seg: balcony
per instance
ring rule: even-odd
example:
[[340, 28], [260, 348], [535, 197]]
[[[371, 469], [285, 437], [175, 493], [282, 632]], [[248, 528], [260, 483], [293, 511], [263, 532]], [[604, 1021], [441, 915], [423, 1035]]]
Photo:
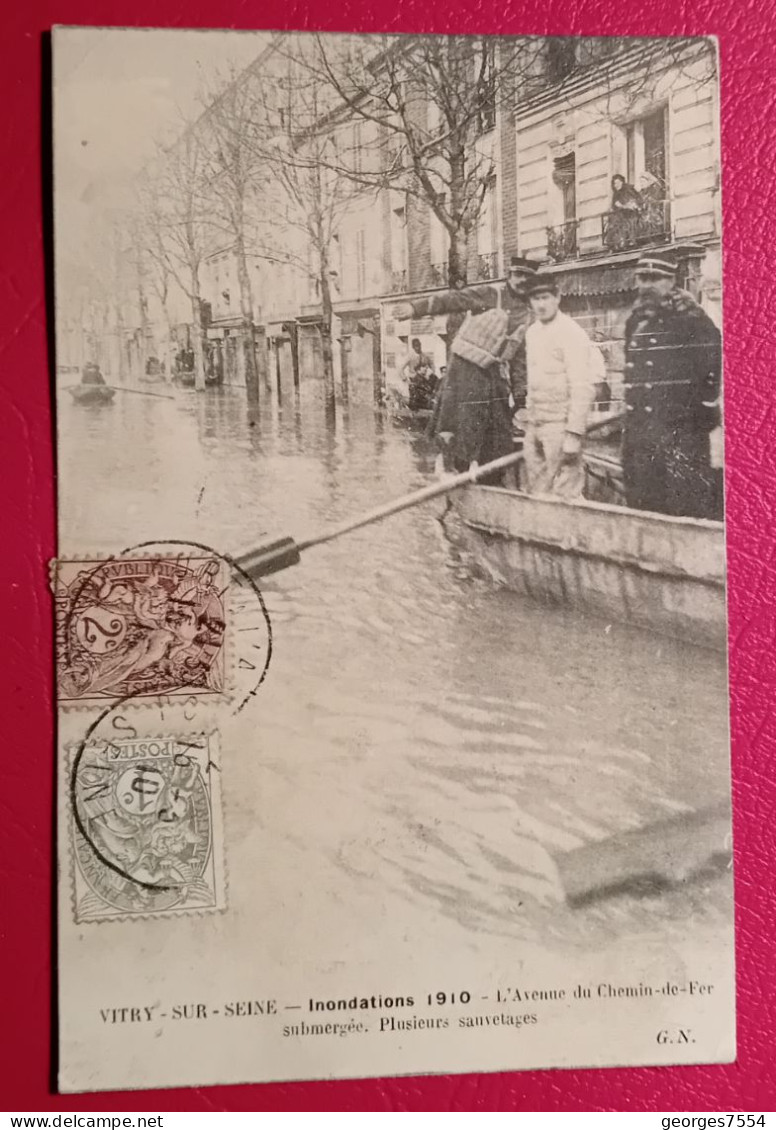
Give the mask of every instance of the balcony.
[[487, 253], [479, 254], [477, 261], [477, 277], [478, 281], [483, 281], [498, 278], [498, 253], [494, 251]]
[[547, 228], [547, 251], [548, 257], [556, 262], [559, 262], [575, 258], [578, 252], [577, 235], [578, 220], [572, 220], [560, 225]]
[[670, 199], [646, 201], [638, 211], [622, 210], [610, 211], [601, 217], [603, 246], [610, 251], [619, 251], [637, 248], [647, 244], [668, 241], [671, 237], [671, 216]]
[[391, 271], [391, 285], [392, 293], [406, 293], [408, 284], [408, 274], [406, 269], [401, 269]]
[[448, 285], [448, 263], [447, 261], [440, 263], [435, 263], [431, 264], [431, 268], [432, 286], [444, 287]]

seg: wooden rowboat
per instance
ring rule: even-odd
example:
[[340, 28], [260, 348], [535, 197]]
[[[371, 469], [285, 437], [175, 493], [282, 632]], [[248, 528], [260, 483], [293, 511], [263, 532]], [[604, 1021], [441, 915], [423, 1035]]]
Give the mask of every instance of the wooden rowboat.
[[105, 385], [94, 385], [80, 384], [71, 386], [69, 390], [75, 402], [84, 405], [110, 404], [113, 400], [116, 392], [111, 388]]
[[521, 594], [550, 603], [566, 606], [613, 621], [622, 621], [706, 647], [726, 649], [724, 529], [720, 522], [660, 515], [597, 502], [570, 502], [555, 498], [530, 496], [499, 487], [468, 486], [453, 496], [464, 544], [492, 578]]

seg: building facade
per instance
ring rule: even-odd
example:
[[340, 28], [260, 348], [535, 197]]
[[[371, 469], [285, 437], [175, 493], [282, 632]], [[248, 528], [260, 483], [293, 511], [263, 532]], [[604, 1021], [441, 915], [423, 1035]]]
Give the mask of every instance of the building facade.
[[[473, 143], [482, 180], [478, 211], [466, 244], [467, 285], [503, 278], [514, 254], [536, 260], [558, 275], [564, 306], [602, 347], [615, 397], [622, 373], [622, 329], [634, 295], [634, 264], [647, 247], [673, 248], [682, 261], [683, 282], [698, 296], [714, 320], [720, 322], [719, 116], [715, 44], [705, 39], [537, 38], [492, 41], [493, 100], [483, 105]], [[448, 287], [449, 235], [422, 193], [403, 190], [397, 180], [366, 177], [363, 184], [352, 182], [333, 213], [326, 257], [333, 310], [332, 345], [336, 382], [341, 398], [369, 400], [400, 380], [415, 337], [439, 368], [446, 363], [449, 346], [447, 318], [399, 319], [397, 299]], [[289, 223], [280, 185], [262, 188], [264, 222], [283, 231], [279, 253], [267, 253], [268, 240], [260, 234], [247, 255], [256, 348], [264, 383], [282, 394], [321, 378], [321, 268], [298, 221]], [[235, 249], [224, 239], [206, 255], [201, 275], [202, 295], [210, 314], [207, 336], [227, 384], [246, 382], [238, 341], [242, 315]], [[352, 173], [374, 173], [383, 151], [373, 125], [351, 107], [328, 104], [306, 130], [312, 153], [323, 137]], [[283, 122], [283, 77], [288, 61], [269, 48], [239, 80], [248, 83], [277, 69], [278, 104], [266, 111]], [[431, 137], [439, 126], [440, 111], [430, 98], [414, 108]], [[618, 209], [614, 192], [621, 187], [637, 207]], [[526, 59], [518, 70], [504, 60]]]

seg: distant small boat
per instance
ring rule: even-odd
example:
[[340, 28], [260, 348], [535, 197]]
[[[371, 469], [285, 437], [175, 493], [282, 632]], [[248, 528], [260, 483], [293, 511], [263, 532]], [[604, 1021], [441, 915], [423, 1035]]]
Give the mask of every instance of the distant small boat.
[[96, 385], [80, 384], [68, 388], [76, 404], [88, 405], [109, 404], [114, 400], [115, 392], [110, 386], [94, 384]]
[[464, 543], [488, 574], [501, 583], [526, 596], [613, 620], [622, 621], [703, 646], [724, 650], [726, 643], [725, 568], [724, 528], [721, 522], [649, 513], [598, 502], [570, 502], [557, 498], [532, 496], [498, 487], [469, 486], [453, 495], [453, 504], [462, 524]]

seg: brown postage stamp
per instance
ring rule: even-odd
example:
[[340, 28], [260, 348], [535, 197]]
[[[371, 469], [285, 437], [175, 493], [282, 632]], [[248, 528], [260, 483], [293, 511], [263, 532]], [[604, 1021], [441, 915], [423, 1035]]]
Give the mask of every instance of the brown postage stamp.
[[185, 737], [90, 739], [71, 752], [69, 772], [72, 830], [74, 911], [76, 922], [176, 913], [220, 910], [225, 907], [225, 879], [219, 785], [220, 770], [216, 734], [198, 734]]
[[219, 694], [224, 691], [225, 606], [223, 597], [228, 581], [224, 564], [214, 557], [125, 557], [108, 560], [67, 560], [56, 563], [55, 583], [58, 699], [61, 704], [105, 702], [129, 696]]

